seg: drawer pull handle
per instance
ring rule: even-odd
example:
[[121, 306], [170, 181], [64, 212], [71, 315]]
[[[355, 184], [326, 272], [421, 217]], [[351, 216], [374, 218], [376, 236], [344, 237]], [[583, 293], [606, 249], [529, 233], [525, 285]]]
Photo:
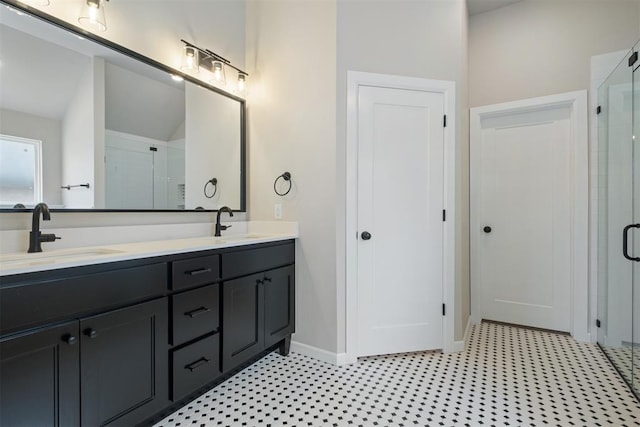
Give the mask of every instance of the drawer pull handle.
[[185, 366], [185, 369], [187, 369], [191, 372], [192, 372], [198, 368], [210, 362], [210, 361], [211, 360], [204, 357], [203, 357], [190, 364]]
[[192, 318], [197, 317], [197, 316], [211, 311], [209, 308], [202, 306], [198, 308], [184, 313], [184, 315]]
[[188, 275], [194, 276], [202, 274], [211, 273], [213, 269], [209, 268], [203, 268], [201, 269], [184, 272]]

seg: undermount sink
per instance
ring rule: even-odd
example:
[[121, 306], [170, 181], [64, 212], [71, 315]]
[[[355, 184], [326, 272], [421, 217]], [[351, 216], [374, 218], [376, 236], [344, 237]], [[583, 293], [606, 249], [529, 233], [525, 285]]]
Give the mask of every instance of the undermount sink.
[[95, 248], [91, 249], [65, 250], [50, 252], [44, 252], [29, 254], [24, 254], [9, 256], [0, 256], [0, 267], [11, 267], [16, 268], [22, 266], [27, 266], [69, 261], [69, 260], [106, 255], [113, 255], [122, 253], [122, 251], [110, 249]]
[[214, 238], [221, 243], [227, 242], [231, 242], [247, 240], [254, 240], [268, 238], [273, 236], [269, 234], [265, 234], [251, 233], [250, 234], [234, 235], [228, 235]]

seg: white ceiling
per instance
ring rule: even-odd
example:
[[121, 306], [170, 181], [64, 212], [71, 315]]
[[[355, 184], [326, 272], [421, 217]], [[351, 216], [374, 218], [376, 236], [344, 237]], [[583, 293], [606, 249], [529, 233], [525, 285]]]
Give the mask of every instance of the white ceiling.
[[467, 0], [468, 8], [469, 15], [471, 16], [486, 12], [506, 6], [520, 1], [522, 0]]

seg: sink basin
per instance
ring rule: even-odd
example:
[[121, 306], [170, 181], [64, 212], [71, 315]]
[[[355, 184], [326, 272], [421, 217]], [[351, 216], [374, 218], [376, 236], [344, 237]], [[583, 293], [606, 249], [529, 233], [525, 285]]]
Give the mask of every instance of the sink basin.
[[228, 242], [233, 242], [247, 240], [254, 240], [268, 238], [273, 236], [269, 234], [265, 234], [251, 233], [250, 234], [236, 235], [229, 235], [215, 238], [217, 242], [223, 243]]
[[122, 253], [122, 251], [107, 249], [96, 248], [92, 249], [66, 250], [51, 252], [45, 252], [29, 254], [24, 254], [9, 256], [0, 256], [0, 267], [11, 268], [27, 267], [28, 266], [45, 264], [70, 261], [76, 259], [106, 255], [112, 255]]

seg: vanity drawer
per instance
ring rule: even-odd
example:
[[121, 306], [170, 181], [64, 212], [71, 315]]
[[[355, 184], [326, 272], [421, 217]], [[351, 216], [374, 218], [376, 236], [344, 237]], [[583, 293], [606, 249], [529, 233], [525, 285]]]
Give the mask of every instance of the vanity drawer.
[[222, 274], [225, 279], [230, 278], [238, 277], [295, 263], [295, 244], [292, 242], [286, 244], [226, 253], [222, 254]]
[[206, 287], [178, 294], [172, 296], [172, 308], [173, 324], [172, 345], [178, 345], [206, 334], [217, 330], [219, 326], [219, 285], [215, 284]]
[[[140, 301], [164, 295], [167, 284], [167, 263], [149, 265], [91, 273], [95, 267], [82, 267], [66, 270], [47, 272], [52, 278], [32, 282], [26, 274], [23, 283], [8, 284], [0, 289], [0, 335], [16, 330], [24, 329], [64, 319], [70, 319], [77, 315], [99, 311], [104, 311], [110, 308], [121, 307]], [[107, 264], [100, 266], [105, 269]]]
[[172, 400], [175, 401], [205, 385], [212, 381], [220, 375], [220, 365], [219, 356], [220, 352], [219, 341], [219, 333], [205, 338], [172, 353], [172, 370], [173, 377], [172, 396]]
[[173, 272], [172, 277], [172, 289], [177, 290], [215, 282], [220, 279], [220, 268], [219, 255], [208, 256], [192, 258], [180, 261], [176, 261], [172, 263]]

